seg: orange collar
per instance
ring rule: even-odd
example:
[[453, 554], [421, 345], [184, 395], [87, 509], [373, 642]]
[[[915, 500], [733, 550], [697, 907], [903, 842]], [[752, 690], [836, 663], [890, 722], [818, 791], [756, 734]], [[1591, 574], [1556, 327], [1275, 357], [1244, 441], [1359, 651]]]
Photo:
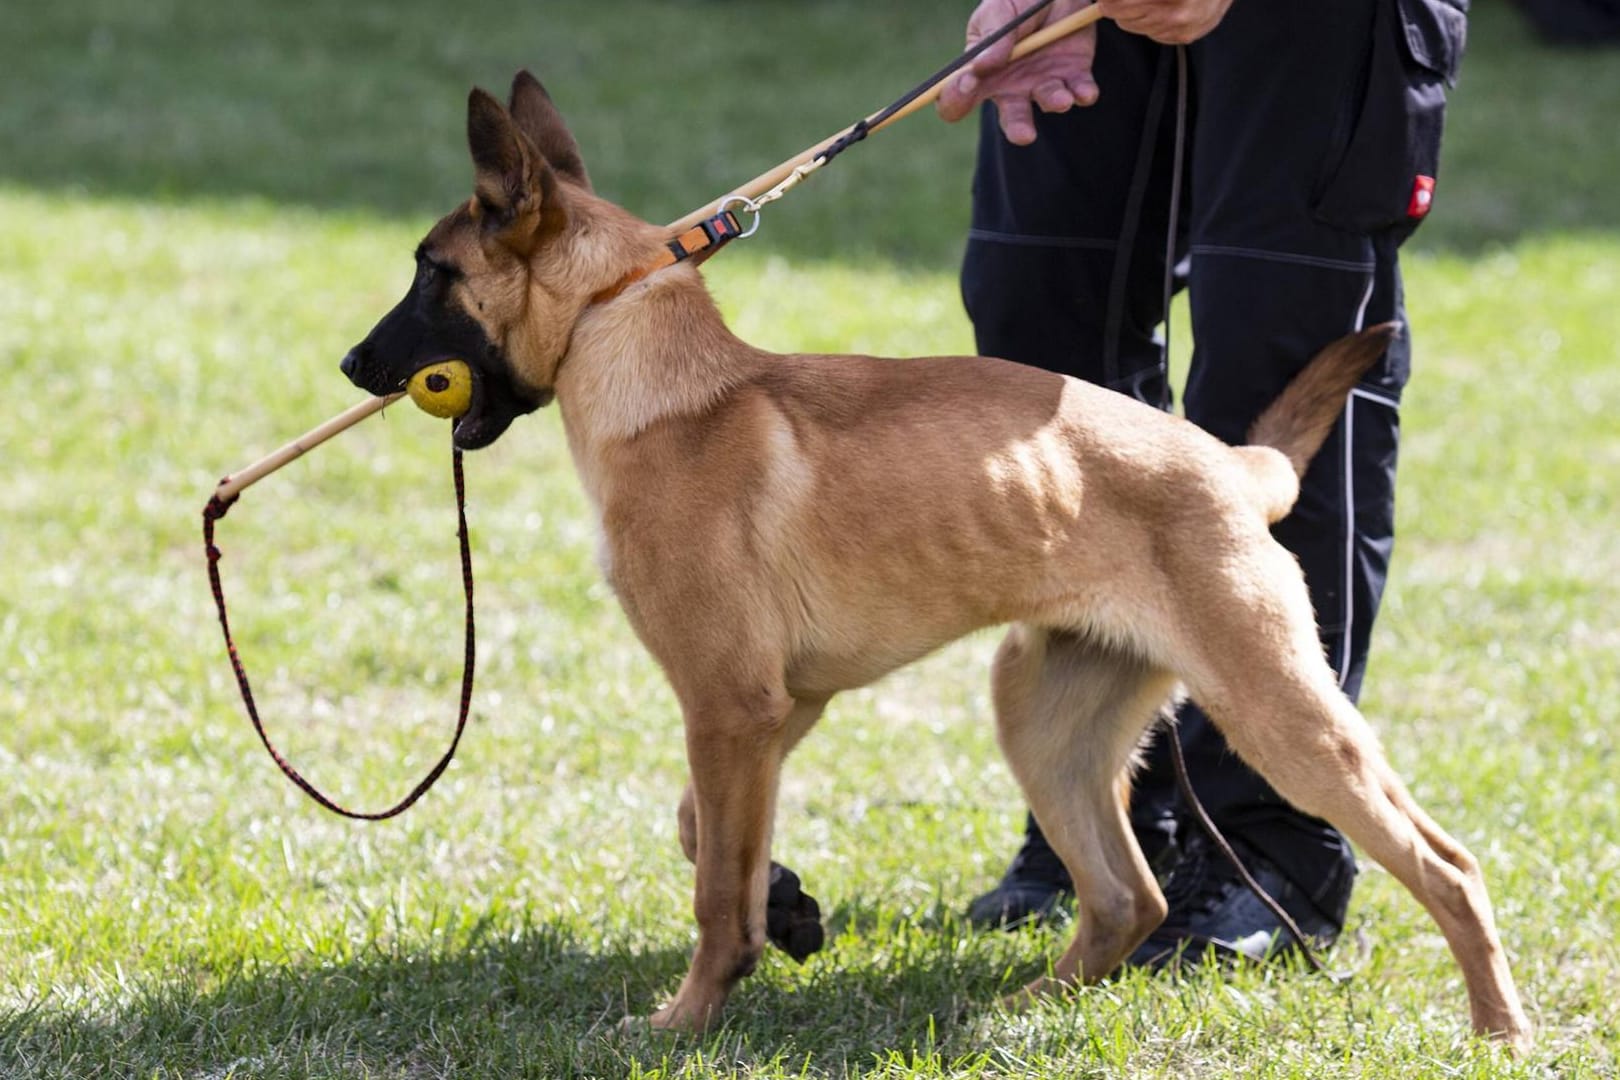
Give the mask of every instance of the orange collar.
[[628, 272], [613, 284], [595, 293], [590, 300], [592, 304], [604, 303], [617, 297], [632, 285], [656, 271], [689, 259], [697, 266], [731, 240], [744, 235], [736, 214], [729, 210], [722, 210], [668, 242], [653, 261]]

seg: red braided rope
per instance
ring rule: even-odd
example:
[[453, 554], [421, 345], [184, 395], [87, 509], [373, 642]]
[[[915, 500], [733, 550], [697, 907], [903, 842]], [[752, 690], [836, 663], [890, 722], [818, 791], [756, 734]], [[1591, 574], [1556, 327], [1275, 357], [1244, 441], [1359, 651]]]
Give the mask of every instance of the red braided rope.
[[381, 812], [356, 812], [343, 807], [319, 791], [282, 757], [270, 740], [259, 717], [247, 675], [230, 629], [219, 568], [221, 553], [214, 543], [215, 524], [222, 519], [239, 496], [224, 500], [214, 495], [203, 510], [203, 534], [209, 578], [228, 654], [244, 704], [263, 745], [282, 772], [309, 797], [329, 811], [351, 819], [382, 820], [396, 816], [414, 804], [437, 781], [453, 759], [469, 717], [475, 667], [474, 584], [465, 507], [465, 490], [461, 450], [453, 448], [452, 463], [458, 515], [458, 537], [466, 603], [464, 660], [459, 711], [455, 734], [448, 748], [426, 777], [400, 802]]

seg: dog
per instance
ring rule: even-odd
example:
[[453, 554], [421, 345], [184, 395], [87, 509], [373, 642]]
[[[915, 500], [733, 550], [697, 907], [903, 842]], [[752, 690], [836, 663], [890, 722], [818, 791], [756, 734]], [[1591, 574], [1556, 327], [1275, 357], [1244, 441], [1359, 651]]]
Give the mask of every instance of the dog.
[[1131, 766], [1148, 725], [1180, 691], [1194, 696], [1241, 756], [1297, 807], [1330, 821], [1410, 889], [1439, 925], [1466, 979], [1473, 1030], [1523, 1048], [1531, 1039], [1477, 861], [1418, 807], [1325, 662], [1301, 569], [1268, 529], [1291, 510], [1303, 470], [1332, 427], [1352, 386], [1384, 351], [1394, 327], [1368, 329], [1325, 347], [1256, 422], [1247, 446], [1230, 447], [1183, 420], [1081, 381], [995, 359], [772, 355], [732, 336], [691, 263], [668, 266], [669, 232], [595, 195], [577, 144], [541, 83], [520, 72], [507, 105], [475, 88], [467, 106], [475, 194], [437, 223], [420, 244], [408, 294], [341, 363], [352, 382], [375, 395], [396, 392], [424, 365], [461, 357], [474, 369], [471, 408], [452, 427], [456, 445], [473, 450], [495, 441], [515, 419], [556, 398], [579, 477], [600, 524], [602, 568], [640, 640], [665, 671], [682, 710], [691, 777], [678, 808], [681, 845], [695, 867], [696, 952], [674, 999], [647, 1018], [653, 1028], [698, 1031], [715, 1022], [733, 986], [754, 968], [766, 944], [771, 837], [781, 763], [838, 691], [862, 686], [978, 628], [1009, 624], [991, 671], [998, 742], [1036, 817], [1075, 882], [1078, 918], [1069, 948], [1015, 1003], [1107, 976], [1163, 919], [1167, 906], [1126, 822]]

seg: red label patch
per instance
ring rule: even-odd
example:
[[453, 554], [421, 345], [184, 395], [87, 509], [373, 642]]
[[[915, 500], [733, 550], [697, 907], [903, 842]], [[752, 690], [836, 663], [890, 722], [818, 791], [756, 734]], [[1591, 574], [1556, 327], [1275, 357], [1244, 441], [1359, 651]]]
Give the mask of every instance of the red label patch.
[[1435, 178], [1418, 174], [1414, 179], [1407, 212], [1408, 218], [1421, 219], [1431, 210], [1434, 194]]

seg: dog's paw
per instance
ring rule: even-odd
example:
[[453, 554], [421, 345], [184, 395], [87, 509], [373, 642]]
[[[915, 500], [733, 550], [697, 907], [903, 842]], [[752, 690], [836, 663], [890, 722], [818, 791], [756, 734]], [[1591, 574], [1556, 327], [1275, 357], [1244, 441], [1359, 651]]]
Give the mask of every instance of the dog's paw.
[[1017, 1014], [1023, 1013], [1050, 999], [1064, 997], [1080, 992], [1084, 988], [1079, 985], [1050, 976], [1044, 975], [1035, 979], [1020, 989], [1001, 998], [1000, 1005], [1006, 1012]]
[[629, 1015], [620, 1020], [616, 1027], [618, 1037], [628, 1039], [645, 1039], [686, 1034], [702, 1034], [719, 1011], [718, 1006], [695, 1009], [683, 1005], [682, 1000], [678, 998], [649, 1015]]
[[766, 917], [766, 931], [768, 940], [801, 964], [825, 944], [825, 933], [820, 920], [820, 909], [817, 901], [802, 890], [799, 876], [785, 866], [772, 862]]

